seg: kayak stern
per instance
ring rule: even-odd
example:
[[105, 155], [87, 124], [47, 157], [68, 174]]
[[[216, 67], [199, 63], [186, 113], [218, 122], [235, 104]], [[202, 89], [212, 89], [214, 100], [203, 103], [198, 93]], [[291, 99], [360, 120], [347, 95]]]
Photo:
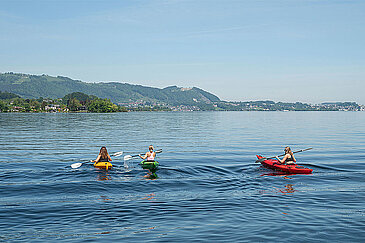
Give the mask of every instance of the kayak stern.
[[144, 169], [148, 169], [152, 171], [153, 170], [157, 170], [158, 166], [159, 166], [159, 162], [155, 161], [148, 161], [144, 160], [140, 162], [141, 167]]
[[112, 164], [109, 162], [95, 162], [94, 165], [95, 168], [103, 169], [108, 170], [112, 168]]

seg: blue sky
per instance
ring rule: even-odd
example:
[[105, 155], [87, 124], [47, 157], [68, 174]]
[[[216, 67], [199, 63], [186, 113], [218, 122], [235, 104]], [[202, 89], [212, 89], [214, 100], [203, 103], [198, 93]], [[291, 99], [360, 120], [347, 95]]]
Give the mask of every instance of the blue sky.
[[328, 101], [355, 101], [365, 105], [365, 1], [341, 0], [158, 0], [126, 0], [122, 1], [102, 0], [31, 0], [0, 0], [0, 72], [17, 72], [35, 74], [61, 75], [88, 82], [101, 82], [116, 81], [162, 88], [171, 85], [186, 87], [196, 86], [218, 95], [221, 99], [234, 101], [263, 100], [318, 103]]

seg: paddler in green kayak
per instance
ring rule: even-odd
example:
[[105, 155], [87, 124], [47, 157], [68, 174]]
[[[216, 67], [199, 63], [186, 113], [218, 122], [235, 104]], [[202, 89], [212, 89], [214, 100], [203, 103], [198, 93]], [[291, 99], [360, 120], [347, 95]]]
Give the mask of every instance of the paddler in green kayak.
[[285, 164], [293, 164], [297, 161], [296, 160], [292, 151], [291, 150], [289, 146], [287, 146], [286, 148], [285, 146], [284, 152], [285, 150], [285, 154], [282, 160], [281, 161], [277, 155], [276, 158], [280, 163]]
[[[149, 162], [153, 162], [155, 161], [156, 153], [154, 150], [153, 144], [149, 146], [149, 150], [143, 157], [140, 153], [139, 156], [140, 158]], [[145, 177], [151, 179], [156, 179], [157, 177], [155, 169], [154, 171], [150, 169], [149, 168], [149, 173], [143, 177]]]
[[155, 161], [156, 153], [155, 151], [154, 153], [154, 149], [153, 145], [151, 145], [149, 146], [149, 150], [143, 157], [140, 153], [139, 156], [140, 158], [144, 160], [151, 161]]

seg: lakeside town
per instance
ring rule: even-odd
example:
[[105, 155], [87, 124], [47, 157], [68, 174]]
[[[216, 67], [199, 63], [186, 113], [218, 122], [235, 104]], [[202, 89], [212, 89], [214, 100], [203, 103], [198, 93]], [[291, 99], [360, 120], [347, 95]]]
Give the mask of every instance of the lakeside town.
[[53, 99], [47, 98], [29, 99], [25, 99], [15, 94], [4, 92], [0, 92], [0, 112], [30, 112], [34, 113], [41, 112], [60, 112], [64, 113], [71, 112], [92, 112], [96, 113], [117, 112], [150, 111], [172, 111], [176, 112], [181, 111], [365, 111], [365, 105], [360, 105], [355, 102], [330, 102], [318, 104], [308, 104], [299, 102], [293, 103], [288, 103], [268, 101], [227, 102], [223, 101], [192, 105], [179, 104], [175, 105], [159, 102], [150, 102], [142, 100], [119, 103], [114, 103], [107, 99], [102, 99], [95, 96], [85, 94], [80, 92], [76, 92], [69, 94], [62, 98]]
[[365, 111], [365, 105], [360, 105], [355, 102], [329, 102], [318, 104], [309, 104], [297, 102], [295, 103], [287, 103], [268, 101], [260, 101], [238, 102], [212, 102], [212, 109], [201, 109], [201, 107], [192, 105], [171, 105], [158, 103], [150, 104], [146, 104], [146, 102], [141, 101], [137, 102], [124, 103], [120, 104], [127, 108], [128, 110], [132, 110], [140, 108], [146, 108], [163, 107], [167, 108], [171, 111], [202, 111], [206, 110], [221, 111]]

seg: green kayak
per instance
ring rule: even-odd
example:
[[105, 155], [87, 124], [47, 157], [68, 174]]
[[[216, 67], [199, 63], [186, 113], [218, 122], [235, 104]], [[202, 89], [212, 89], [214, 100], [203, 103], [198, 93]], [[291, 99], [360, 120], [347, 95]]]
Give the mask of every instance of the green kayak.
[[143, 169], [148, 169], [152, 171], [158, 170], [157, 169], [159, 165], [160, 164], [156, 161], [149, 161], [143, 160], [145, 161], [141, 161], [140, 164]]

